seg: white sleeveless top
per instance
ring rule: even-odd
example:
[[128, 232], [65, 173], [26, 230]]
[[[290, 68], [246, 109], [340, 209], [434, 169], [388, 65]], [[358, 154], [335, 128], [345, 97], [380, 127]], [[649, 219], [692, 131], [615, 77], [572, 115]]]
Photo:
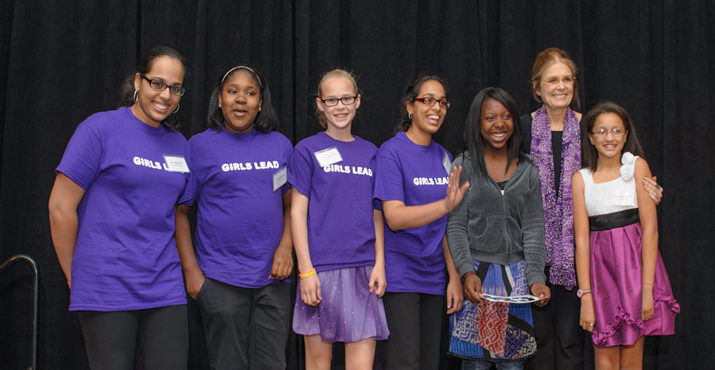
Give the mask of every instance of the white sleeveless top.
[[586, 209], [589, 217], [617, 212], [635, 208], [638, 208], [634, 172], [635, 162], [638, 157], [626, 152], [623, 156], [622, 162], [630, 162], [621, 166], [621, 176], [616, 179], [602, 183], [594, 183], [591, 171], [587, 167], [579, 170], [584, 182], [585, 193], [584, 191]]

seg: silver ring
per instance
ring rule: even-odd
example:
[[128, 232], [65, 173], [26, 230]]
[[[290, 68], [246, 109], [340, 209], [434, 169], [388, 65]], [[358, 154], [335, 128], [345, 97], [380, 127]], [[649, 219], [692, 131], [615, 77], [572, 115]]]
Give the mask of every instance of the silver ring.
[[593, 327], [594, 325], [595, 324], [591, 323], [590, 322], [589, 327]]

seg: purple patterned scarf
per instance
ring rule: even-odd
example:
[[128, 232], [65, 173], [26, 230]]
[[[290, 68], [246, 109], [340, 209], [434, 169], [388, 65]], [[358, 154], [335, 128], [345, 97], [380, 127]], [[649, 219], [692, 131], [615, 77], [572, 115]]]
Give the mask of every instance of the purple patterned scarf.
[[571, 177], [581, 167], [580, 148], [580, 133], [579, 122], [574, 112], [569, 107], [565, 115], [563, 134], [560, 185], [558, 196], [556, 197], [552, 148], [551, 126], [545, 109], [542, 105], [535, 113], [532, 124], [532, 139], [530, 153], [539, 170], [545, 222], [546, 265], [550, 267], [550, 284], [563, 286], [569, 290], [576, 286], [574, 259], [573, 212], [571, 184]]

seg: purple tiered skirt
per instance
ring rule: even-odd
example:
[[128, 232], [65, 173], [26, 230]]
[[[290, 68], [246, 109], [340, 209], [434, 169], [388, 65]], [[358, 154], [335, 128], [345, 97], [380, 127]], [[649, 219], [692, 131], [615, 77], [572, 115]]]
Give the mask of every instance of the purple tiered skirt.
[[675, 328], [675, 317], [680, 311], [680, 306], [674, 298], [666, 270], [659, 252], [658, 251], [653, 285], [654, 313], [650, 319], [644, 322], [641, 318], [642, 308], [642, 226], [638, 222], [625, 226], [599, 231], [590, 231], [591, 283], [596, 321], [592, 336], [594, 345], [598, 347], [607, 347], [619, 345], [632, 345], [641, 337], [649, 335], [673, 335]]

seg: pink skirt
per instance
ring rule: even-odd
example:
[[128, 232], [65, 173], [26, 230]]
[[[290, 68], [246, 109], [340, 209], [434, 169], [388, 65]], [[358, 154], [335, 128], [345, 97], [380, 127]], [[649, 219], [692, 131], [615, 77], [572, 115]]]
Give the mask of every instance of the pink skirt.
[[324, 271], [318, 273], [321, 285], [322, 302], [315, 307], [306, 305], [301, 299], [300, 285], [298, 281], [296, 302], [294, 310], [293, 331], [298, 334], [307, 336], [320, 334], [322, 341], [327, 343], [340, 342], [357, 342], [367, 339], [384, 340], [388, 338], [389, 333], [382, 299], [369, 292], [368, 286], [372, 266], [362, 266]]
[[641, 318], [642, 306], [642, 230], [640, 222], [625, 226], [601, 231], [590, 231], [591, 283], [596, 321], [592, 336], [594, 345], [598, 347], [607, 347], [619, 345], [632, 345], [640, 338], [647, 335], [673, 335], [675, 328], [675, 317], [680, 311], [680, 306], [674, 298], [666, 270], [659, 252], [656, 259], [655, 278], [653, 283], [654, 311], [653, 317], [644, 322]]

